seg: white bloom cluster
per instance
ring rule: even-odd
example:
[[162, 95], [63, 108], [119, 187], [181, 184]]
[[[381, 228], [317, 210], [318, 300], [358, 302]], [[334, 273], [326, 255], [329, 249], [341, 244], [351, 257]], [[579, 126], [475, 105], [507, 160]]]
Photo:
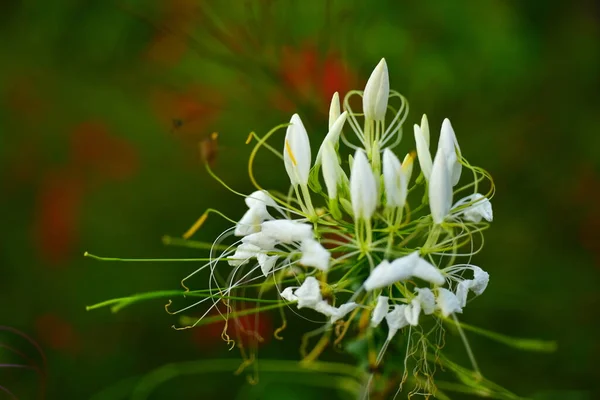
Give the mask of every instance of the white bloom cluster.
[[[376, 327], [384, 318], [388, 323], [390, 339], [399, 329], [409, 325], [417, 325], [421, 312], [428, 316], [437, 312], [444, 317], [463, 311], [469, 289], [479, 296], [487, 284], [488, 275], [476, 266], [464, 267], [453, 266], [443, 269], [435, 265], [424, 245], [406, 254], [406, 248], [388, 248], [377, 266], [372, 261], [379, 251], [373, 239], [372, 226], [380, 219], [393, 228], [401, 227], [403, 212], [407, 204], [414, 157], [410, 152], [401, 162], [391, 149], [398, 143], [407, 108], [403, 96], [390, 91], [386, 62], [382, 59], [371, 75], [362, 94], [364, 125], [361, 129], [346, 99], [342, 113], [337, 92], [332, 98], [329, 115], [329, 130], [318, 151], [313, 166], [309, 137], [299, 114], [293, 115], [287, 128], [282, 155], [299, 210], [260, 189], [246, 198], [248, 209], [235, 228], [235, 235], [242, 238], [234, 253], [226, 258], [231, 266], [239, 267], [255, 258], [264, 276], [297, 264], [327, 273], [332, 265], [341, 264], [349, 255], [342, 255], [340, 260], [333, 260], [331, 253], [324, 247], [323, 232], [328, 232], [328, 224], [345, 221], [344, 212], [354, 220], [354, 231], [348, 234], [349, 246], [355, 245], [358, 254], [367, 255], [372, 265], [370, 272], [360, 287], [369, 295], [415, 279], [430, 286], [416, 287], [401, 300], [390, 306], [388, 296], [379, 295], [372, 312], [372, 326]], [[428, 120], [424, 114], [420, 125], [414, 125], [416, 152], [426, 186], [432, 224], [430, 237], [440, 233], [438, 226], [447, 223], [467, 224], [493, 220], [491, 204], [486, 197], [478, 193], [471, 194], [452, 204], [454, 188], [459, 183], [463, 164], [461, 151], [450, 121], [446, 118], [442, 124], [437, 150], [433, 159], [430, 152], [430, 132]], [[360, 291], [349, 301], [338, 307], [331, 306], [322, 297], [320, 284], [308, 271], [304, 281], [281, 291], [280, 296], [289, 302], [297, 302], [298, 308], [310, 308], [325, 315], [334, 323], [359, 306], [354, 300]], [[314, 208], [311, 193], [321, 191], [318, 174], [321, 169], [328, 206], [321, 214]], [[349, 179], [340, 162], [339, 138], [356, 151], [350, 159]], [[385, 119], [391, 97], [400, 97], [402, 105], [389, 126], [385, 129]], [[358, 137], [361, 146], [352, 145], [342, 133], [347, 120]], [[460, 274], [465, 268], [474, 270], [475, 279], [463, 280]], [[269, 208], [282, 215], [276, 219], [269, 212]], [[399, 252], [405, 255], [397, 257], [390, 256]], [[327, 210], [328, 218], [320, 218]], [[289, 215], [299, 215], [293, 220]], [[361, 307], [369, 307], [364, 301]]]

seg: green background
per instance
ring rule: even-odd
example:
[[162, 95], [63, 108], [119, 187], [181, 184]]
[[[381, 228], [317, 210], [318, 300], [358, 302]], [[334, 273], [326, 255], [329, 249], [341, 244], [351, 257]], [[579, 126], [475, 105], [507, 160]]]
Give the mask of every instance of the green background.
[[[161, 244], [162, 235], [180, 236], [207, 207], [215, 206], [235, 219], [244, 213], [243, 202], [210, 178], [201, 164], [197, 144], [213, 132], [220, 133], [215, 171], [236, 190], [252, 191], [245, 169], [251, 147], [243, 144], [250, 130], [262, 133], [300, 112], [314, 146], [325, 136], [328, 102], [333, 91], [360, 88], [381, 56], [387, 59], [392, 87], [404, 94], [411, 104], [408, 128], [427, 112], [434, 141], [444, 116], [451, 119], [466, 159], [489, 170], [496, 182], [495, 221], [487, 233], [485, 250], [474, 260], [492, 275], [486, 295], [471, 303], [462, 320], [509, 335], [559, 341], [554, 354], [523, 353], [475, 336], [471, 340], [484, 375], [521, 395], [545, 399], [598, 399], [599, 316], [600, 142], [600, 6], [594, 1], [282, 1], [155, 0], [149, 1], [10, 1], [0, 3], [0, 304], [0, 324], [22, 330], [40, 344], [47, 358], [46, 380], [32, 371], [0, 368], [0, 383], [23, 399], [38, 398], [42, 391], [47, 399], [123, 398], [115, 393], [134, 384], [140, 376], [166, 363], [239, 356], [221, 341], [218, 329], [172, 331], [176, 319], [164, 312], [163, 301], [144, 303], [111, 315], [107, 309], [87, 312], [85, 306], [110, 298], [152, 290], [179, 288], [180, 279], [196, 268], [192, 263], [104, 263], [82, 257], [83, 252], [120, 257], [197, 257], [201, 252]], [[151, 394], [150, 399], [248, 398], [277, 399], [335, 398], [335, 394], [307, 386], [287, 375], [264, 374], [257, 388], [229, 372], [175, 378]], [[283, 343], [268, 337], [259, 357], [298, 360], [298, 334], [307, 328], [298, 323], [287, 331]], [[266, 156], [257, 166], [257, 175], [265, 187], [284, 187], [287, 178], [278, 160]], [[0, 332], [0, 341], [40, 361], [32, 345], [10, 332]], [[196, 238], [211, 241], [228, 223], [211, 216]], [[448, 351], [464, 358], [459, 342], [449, 341]], [[9, 350], [0, 347], [1, 363], [15, 361]], [[414, 148], [409, 128], [402, 149]], [[353, 360], [338, 354], [326, 354], [325, 359]], [[275, 313], [270, 324], [279, 326]]]

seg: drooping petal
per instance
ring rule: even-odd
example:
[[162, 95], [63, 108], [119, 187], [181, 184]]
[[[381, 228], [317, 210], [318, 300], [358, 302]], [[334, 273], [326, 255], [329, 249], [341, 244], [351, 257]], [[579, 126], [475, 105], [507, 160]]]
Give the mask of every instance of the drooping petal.
[[294, 289], [293, 287], [288, 287], [284, 289], [280, 294], [281, 297], [290, 302], [294, 302], [298, 300], [298, 297], [293, 293]]
[[391, 150], [386, 148], [383, 153], [383, 170], [384, 184], [386, 199], [386, 206], [392, 208], [403, 208], [406, 202], [407, 190], [407, 181], [403, 171], [402, 166], [399, 160]]
[[245, 236], [250, 234], [259, 232], [261, 228], [261, 224], [264, 220], [261, 212], [254, 209], [248, 209], [236, 225], [234, 232], [234, 236]]
[[312, 225], [291, 220], [279, 219], [276, 220], [266, 221], [261, 224], [262, 231], [265, 235], [274, 239], [281, 243], [290, 244], [297, 242], [301, 242], [302, 240], [312, 238], [313, 236], [313, 229]]
[[418, 294], [416, 298], [420, 304], [424, 314], [429, 315], [433, 313], [435, 309], [435, 297], [432, 291], [428, 288], [417, 288], [415, 289]]
[[248, 262], [252, 258], [256, 257], [260, 253], [261, 249], [259, 247], [249, 244], [242, 243], [242, 244], [238, 246], [233, 256], [229, 257], [228, 261], [229, 265], [234, 266], [239, 266], [244, 264]]
[[459, 282], [456, 288], [456, 296], [459, 302], [459, 306], [461, 307], [465, 307], [467, 302], [468, 293], [471, 281], [462, 281], [460, 282]]
[[363, 95], [363, 110], [366, 119], [378, 121], [384, 121], [389, 97], [389, 78], [387, 65], [383, 57], [377, 66], [376, 66], [367, 82]]
[[300, 260], [300, 264], [307, 266], [314, 267], [322, 271], [327, 271], [329, 268], [330, 253], [317, 241], [311, 238], [309, 239], [304, 239], [301, 244], [301, 248], [302, 256]]
[[315, 308], [318, 303], [322, 301], [322, 296], [320, 291], [320, 287], [318, 282], [313, 276], [308, 276], [299, 288], [295, 290], [294, 294], [298, 299], [298, 308]]
[[413, 276], [434, 284], [440, 286], [445, 283], [445, 279], [441, 271], [433, 265], [427, 261], [421, 258], [419, 258], [413, 268], [412, 274]]
[[267, 191], [263, 190], [259, 190], [252, 193], [245, 198], [245, 202], [249, 209], [266, 210], [267, 206], [273, 207], [277, 207], [277, 205], [273, 199], [268, 193]]
[[264, 253], [259, 253], [257, 256], [257, 260], [264, 276], [267, 277], [268, 275], [273, 269], [279, 257], [276, 255], [270, 256]]
[[486, 289], [489, 282], [489, 274], [485, 271], [479, 267], [473, 266], [474, 277], [473, 282], [469, 288], [477, 295], [481, 295]]
[[444, 288], [438, 288], [438, 294], [436, 300], [438, 309], [439, 309], [444, 317], [448, 317], [451, 313], [462, 313], [462, 309], [460, 303], [461, 302], [455, 294], [448, 290]]
[[371, 326], [374, 327], [378, 326], [388, 313], [389, 305], [388, 300], [390, 299], [386, 296], [379, 296], [375, 307], [373, 310], [371, 320]]
[[305, 128], [298, 114], [294, 114], [291, 119], [285, 137], [285, 144], [283, 152], [285, 168], [293, 186], [300, 185], [307, 185], [308, 181], [311, 164], [311, 152], [309, 139]]
[[278, 241], [272, 237], [267, 235], [263, 232], [257, 232], [248, 235], [242, 238], [242, 243], [248, 243], [258, 247], [263, 250], [268, 251], [273, 250], [278, 243]]
[[369, 291], [385, 287], [397, 282], [409, 279], [412, 276], [414, 267], [419, 259], [418, 252], [414, 252], [406, 256], [396, 259], [391, 264], [388, 260], [384, 260], [372, 270], [369, 276], [364, 283], [365, 290]]
[[329, 110], [329, 120], [328, 127], [331, 132], [332, 127], [340, 115], [341, 110], [340, 105], [339, 95], [338, 92], [335, 92], [332, 97]]
[[388, 325], [389, 331], [387, 339], [388, 341], [392, 339], [399, 330], [409, 325], [409, 323], [406, 317], [406, 305], [394, 305], [394, 309], [385, 316]]
[[447, 118], [443, 120], [438, 146], [438, 150], [443, 149], [447, 159], [447, 168], [449, 168], [452, 186], [455, 186], [458, 182], [461, 176], [462, 166], [459, 161], [461, 154], [459, 145], [450, 121]]
[[413, 299], [410, 304], [406, 306], [405, 311], [405, 317], [409, 324], [413, 326], [414, 326], [418, 325], [419, 317], [421, 310], [421, 306], [420, 302], [416, 299]]
[[437, 153], [435, 157], [429, 182], [429, 203], [432, 217], [435, 224], [441, 224], [449, 213], [452, 203], [452, 188], [449, 171], [447, 165], [447, 159], [443, 149], [438, 149]]
[[362, 150], [358, 150], [355, 155], [353, 162], [350, 179], [350, 190], [352, 206], [355, 220], [361, 219], [370, 220], [376, 209], [378, 197], [377, 185], [373, 172], [365, 154]]
[[429, 147], [429, 137], [426, 138], [422, 128], [415, 124], [414, 127], [414, 136], [416, 144], [417, 153], [417, 157], [419, 162], [420, 167], [426, 180], [429, 181], [432, 169], [432, 161], [430, 152]]
[[456, 202], [452, 207], [454, 209], [465, 204], [474, 203], [460, 211], [457, 215], [468, 221], [477, 223], [481, 222], [482, 218], [490, 222], [493, 220], [493, 212], [491, 202], [486, 197], [479, 193], [476, 193], [465, 197]]
[[333, 323], [340, 319], [344, 318], [348, 313], [352, 311], [359, 305], [354, 302], [351, 302], [343, 304], [339, 307], [333, 307], [323, 300], [316, 305], [315, 310], [329, 317], [330, 317], [330, 322]]

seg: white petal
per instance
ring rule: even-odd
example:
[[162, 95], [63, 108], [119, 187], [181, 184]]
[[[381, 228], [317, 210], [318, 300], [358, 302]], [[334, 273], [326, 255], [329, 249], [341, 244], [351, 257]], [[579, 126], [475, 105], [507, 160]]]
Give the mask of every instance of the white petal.
[[293, 293], [298, 299], [298, 308], [315, 308], [318, 303], [322, 301], [322, 298], [318, 281], [314, 277], [310, 276], [305, 279], [305, 280], [301, 286]]
[[301, 223], [293, 220], [277, 219], [279, 220], [266, 221], [261, 224], [262, 232], [266, 235], [282, 243], [289, 244], [300, 242], [305, 239], [312, 238], [313, 236], [313, 228], [311, 224]]
[[388, 326], [389, 330], [388, 337], [390, 341], [397, 332], [397, 331], [405, 327], [409, 324], [406, 318], [406, 305], [395, 305], [393, 310], [385, 316]]
[[414, 252], [406, 256], [396, 259], [391, 263], [386, 260], [384, 260], [372, 270], [369, 276], [364, 283], [365, 290], [369, 291], [388, 286], [397, 282], [409, 279], [412, 275], [414, 267], [418, 261], [419, 257], [418, 252]]
[[259, 212], [256, 211], [256, 209], [248, 209], [236, 225], [234, 232], [234, 236], [243, 236], [258, 232], [260, 231], [263, 220]]
[[474, 277], [473, 282], [469, 288], [477, 295], [481, 295], [486, 289], [489, 282], [489, 274], [485, 271], [478, 267], [473, 266]]
[[465, 197], [456, 202], [453, 206], [453, 209], [466, 204], [473, 203], [462, 210], [457, 214], [462, 216], [465, 220], [477, 223], [479, 223], [482, 218], [490, 222], [493, 220], [493, 212], [491, 202], [486, 197], [479, 193], [476, 193]]
[[266, 209], [267, 206], [276, 207], [278, 206], [268, 193], [267, 191], [263, 190], [259, 190], [252, 193], [247, 197], [245, 198], [245, 202], [249, 209]]
[[281, 297], [290, 302], [293, 302], [298, 300], [298, 298], [293, 292], [294, 289], [292, 287], [288, 287], [284, 289], [280, 294]]
[[358, 150], [355, 155], [352, 167], [350, 179], [350, 189], [352, 206], [355, 220], [359, 219], [370, 220], [377, 206], [378, 193], [375, 178], [370, 165], [365, 154], [362, 150]]
[[428, 150], [429, 149], [430, 141], [430, 133], [428, 121], [426, 114], [423, 114], [420, 127], [422, 136], [424, 137], [427, 145]]
[[386, 198], [386, 206], [394, 208], [403, 208], [406, 202], [407, 190], [407, 180], [402, 169], [402, 166], [399, 160], [391, 150], [386, 148], [383, 153], [383, 173]]
[[283, 151], [285, 168], [290, 179], [292, 185], [307, 185], [311, 163], [311, 152], [309, 139], [305, 128], [298, 114], [294, 114], [291, 119], [286, 134], [284, 147]]
[[322, 143], [317, 154], [315, 161], [315, 166], [323, 162], [322, 160], [325, 144], [328, 140], [333, 147], [335, 153], [335, 149], [337, 149], [340, 135], [344, 125], [348, 114], [345, 110], [334, 122]]
[[263, 232], [257, 232], [248, 235], [242, 238], [242, 243], [248, 243], [258, 247], [263, 250], [269, 251], [274, 249], [277, 244], [277, 240], [272, 237], [267, 235]]
[[414, 161], [414, 157], [412, 153], [408, 153], [405, 157], [402, 162], [402, 167], [401, 167], [404, 175], [407, 188], [408, 188], [408, 184], [410, 181], [412, 174]]
[[233, 256], [229, 257], [228, 263], [232, 266], [239, 266], [244, 264], [248, 262], [251, 258], [256, 257], [260, 252], [262, 250], [258, 247], [251, 244], [246, 244], [242, 243], [242, 244], [238, 246]]
[[390, 299], [386, 296], [379, 296], [375, 307], [373, 310], [371, 320], [371, 326], [374, 327], [378, 326], [388, 313], [389, 305], [388, 300]]
[[317, 241], [313, 239], [304, 239], [301, 244], [302, 256], [300, 260], [300, 264], [307, 266], [314, 267], [322, 271], [327, 271], [329, 268], [330, 253]]
[[428, 288], [417, 288], [415, 289], [418, 293], [416, 299], [420, 304], [424, 314], [429, 315], [433, 313], [435, 309], [435, 297], [432, 291]]
[[440, 286], [445, 283], [445, 279], [443, 275], [440, 270], [426, 260], [419, 258], [412, 272], [413, 276], [434, 284]]
[[430, 152], [429, 147], [429, 143], [428, 138], [426, 139], [421, 128], [415, 124], [414, 127], [414, 136], [416, 144], [417, 153], [417, 157], [419, 162], [420, 167], [426, 180], [429, 181], [432, 169], [432, 161]]
[[330, 306], [324, 301], [316, 305], [316, 310], [330, 317], [330, 322], [333, 323], [343, 318], [352, 311], [359, 305], [354, 302], [351, 302], [343, 304], [338, 308]]
[[459, 160], [461, 153], [455, 134], [450, 122], [447, 118], [443, 120], [438, 146], [438, 150], [443, 149], [447, 158], [447, 166], [449, 169], [452, 182], [452, 186], [455, 186], [458, 182], [460, 178], [462, 169], [462, 164], [460, 164]]
[[438, 291], [437, 301], [437, 305], [441, 312], [444, 317], [448, 317], [451, 313], [462, 313], [462, 309], [460, 305], [460, 300], [455, 294], [448, 290], [444, 288], [439, 288]]
[[322, 172], [329, 198], [334, 200], [337, 196], [337, 191], [338, 185], [342, 178], [340, 171], [341, 170], [337, 154], [334, 149], [332, 144], [327, 140], [323, 143], [322, 164]]
[[438, 149], [437, 153], [435, 157], [429, 182], [429, 201], [432, 218], [435, 224], [441, 224], [449, 213], [452, 203], [452, 186], [450, 180], [450, 176], [447, 165], [446, 155], [442, 149]]
[[332, 97], [331, 104], [330, 102], [329, 117], [329, 122], [328, 127], [330, 131], [332, 127], [340, 115], [340, 103], [339, 96], [338, 92], [335, 92]]
[[389, 78], [387, 64], [383, 58], [375, 68], [367, 82], [363, 95], [363, 109], [366, 119], [377, 120], [381, 121], [385, 119], [389, 95]]
[[420, 302], [416, 299], [413, 299], [410, 304], [406, 306], [405, 311], [405, 317], [407, 321], [410, 325], [414, 326], [418, 325], [419, 317], [421, 310], [421, 306]]
[[265, 277], [269, 276], [268, 275], [273, 269], [275, 265], [277, 260], [279, 257], [276, 255], [270, 256], [264, 253], [260, 253], [257, 255], [257, 259], [260, 266], [262, 272]]
[[467, 302], [468, 292], [472, 282], [471, 280], [467, 280], [459, 282], [456, 288], [456, 296], [459, 302], [459, 306], [461, 307], [465, 307]]

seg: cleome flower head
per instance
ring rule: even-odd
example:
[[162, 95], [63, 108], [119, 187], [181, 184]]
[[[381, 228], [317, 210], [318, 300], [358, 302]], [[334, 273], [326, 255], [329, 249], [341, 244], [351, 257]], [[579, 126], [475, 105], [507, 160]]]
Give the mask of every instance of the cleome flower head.
[[[484, 231], [492, 220], [493, 185], [489, 175], [481, 168], [471, 166], [463, 156], [450, 120], [442, 121], [435, 157], [431, 157], [429, 120], [425, 114], [414, 128], [414, 140], [407, 143], [402, 163], [395, 150], [402, 141], [403, 125], [408, 115], [408, 103], [400, 93], [391, 90], [386, 62], [383, 58], [371, 75], [364, 91], [350, 91], [341, 102], [338, 93], [334, 94], [329, 110], [328, 124], [325, 128], [311, 133], [312, 138], [322, 137], [313, 165], [309, 137], [298, 113], [292, 116], [289, 123], [277, 127], [258, 140], [249, 163], [249, 170], [258, 151], [265, 148], [281, 157], [289, 182], [283, 190], [264, 190], [251, 174], [257, 190], [246, 197], [234, 224], [211, 245], [211, 253], [207, 263], [183, 280], [188, 281], [201, 270], [209, 270], [208, 297], [173, 313], [188, 312], [197, 305], [206, 308], [193, 325], [199, 324], [212, 311], [227, 321], [234, 320], [254, 302], [256, 313], [273, 308], [290, 309], [293, 313], [321, 324], [320, 328], [307, 336], [321, 335], [324, 339], [305, 357], [313, 361], [326, 347], [322, 343], [360, 342], [366, 350], [371, 367], [376, 368], [387, 351], [403, 352], [405, 370], [417, 371], [411, 381], [414, 389], [424, 393], [436, 392], [429, 364], [441, 358], [436, 355], [443, 341], [443, 327], [449, 324], [459, 328], [457, 315], [466, 313], [469, 297], [483, 295], [490, 277], [481, 267], [470, 264]], [[362, 97], [362, 110], [352, 110], [350, 99], [354, 96]], [[365, 384], [365, 391], [377, 390], [370, 377]], [[233, 324], [228, 323], [223, 336], [229, 338]], [[415, 163], [420, 167], [419, 176], [412, 178]], [[275, 134], [283, 127], [286, 137], [275, 138]], [[470, 174], [460, 174], [464, 168], [470, 170]], [[401, 382], [408, 380], [406, 371]], [[453, 197], [462, 198], [453, 204]], [[238, 335], [248, 334], [235, 329]]]

